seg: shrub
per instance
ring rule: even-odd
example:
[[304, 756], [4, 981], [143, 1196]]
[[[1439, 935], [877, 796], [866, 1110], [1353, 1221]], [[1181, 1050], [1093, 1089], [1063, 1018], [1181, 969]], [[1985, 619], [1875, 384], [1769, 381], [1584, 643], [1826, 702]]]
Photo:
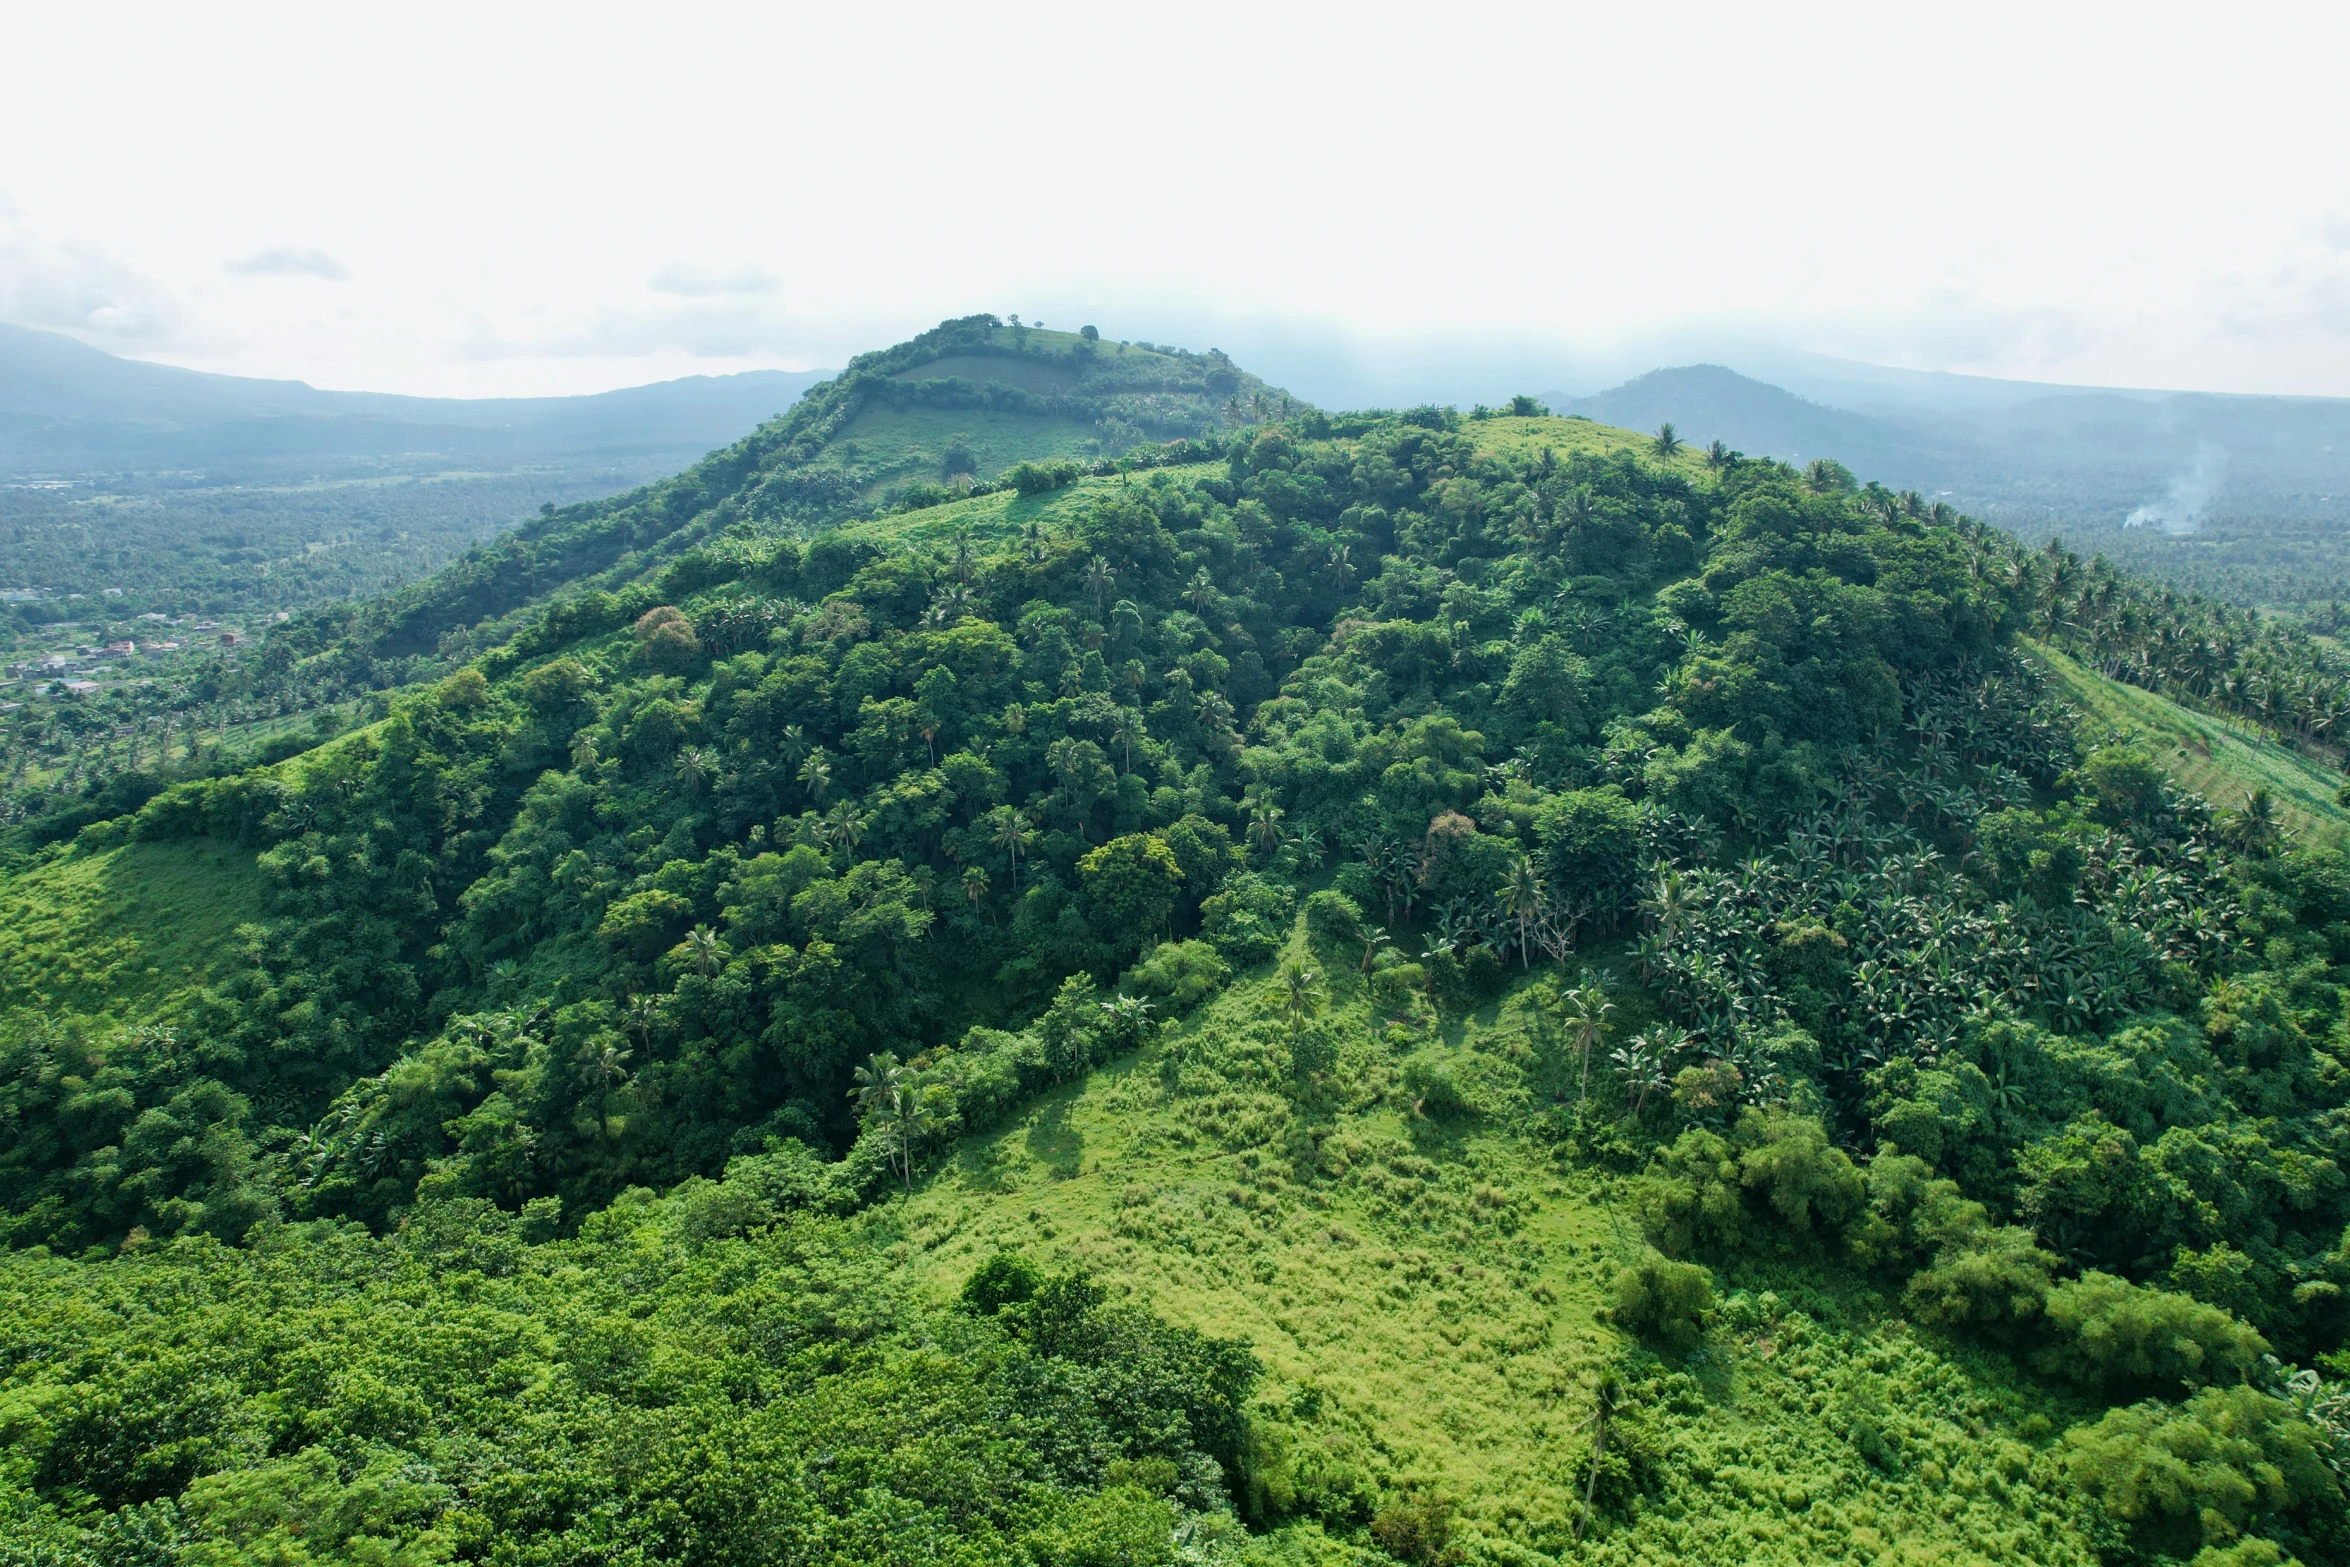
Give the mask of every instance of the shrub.
[[1082, 471], [1076, 463], [1065, 460], [1055, 460], [1042, 463], [1024, 461], [1006, 472], [998, 482], [1013, 487], [1021, 496], [1032, 496], [1058, 490], [1076, 481]]
[[964, 1308], [978, 1315], [995, 1316], [1007, 1306], [1025, 1303], [1034, 1299], [1045, 1278], [1033, 1263], [1017, 1252], [1003, 1251], [988, 1258], [966, 1280], [959, 1297]]
[[1408, 1059], [1404, 1062], [1403, 1083], [1416, 1111], [1433, 1119], [1443, 1120], [1471, 1113], [1475, 1107], [1460, 1086], [1449, 1062], [1423, 1052]]
[[1700, 1128], [1687, 1131], [1652, 1162], [1637, 1201], [1651, 1238], [1668, 1253], [1681, 1254], [1704, 1248], [1726, 1249], [1751, 1244], [1774, 1234], [1783, 1244], [1815, 1242], [1839, 1234], [1865, 1211], [1866, 1181], [1844, 1153], [1830, 1145], [1818, 1121], [1781, 1112], [1747, 1109], [1727, 1137]]
[[1135, 993], [1162, 998], [1169, 1010], [1180, 1013], [1189, 1011], [1220, 989], [1229, 978], [1229, 967], [1210, 945], [1198, 940], [1159, 943], [1126, 975], [1126, 983]]
[[1428, 1496], [1402, 1498], [1381, 1508], [1369, 1526], [1374, 1539], [1392, 1558], [1419, 1567], [1436, 1567], [1456, 1559], [1452, 1543], [1454, 1506], [1449, 1500]]
[[2340, 1493], [2320, 1453], [2318, 1431], [2284, 1403], [2248, 1387], [2204, 1389], [2179, 1408], [2152, 1401], [2110, 1411], [2097, 1422], [2066, 1432], [2063, 1464], [2073, 1483], [2092, 1496], [2141, 1552], [2183, 1558], [2203, 1547], [2225, 1546], [2263, 1514], [2339, 1509]]
[[703, 649], [691, 621], [675, 607], [663, 605], [648, 611], [635, 623], [638, 656], [649, 668], [662, 673], [679, 674], [691, 669], [701, 656]]
[[1202, 933], [1231, 963], [1245, 967], [1272, 960], [1286, 938], [1294, 897], [1290, 888], [1252, 871], [1232, 875], [1221, 888], [1203, 902], [1201, 909]]
[[1333, 942], [1353, 940], [1359, 937], [1363, 928], [1363, 913], [1355, 900], [1336, 890], [1323, 890], [1310, 895], [1304, 903], [1304, 913], [1309, 932], [1316, 937]]
[[1716, 1307], [1712, 1273], [1702, 1266], [1673, 1261], [1651, 1250], [1636, 1264], [1619, 1272], [1614, 1283], [1610, 1319], [1618, 1328], [1645, 1341], [1682, 1353], [1694, 1348], [1701, 1339]]
[[1909, 1310], [1923, 1323], [1950, 1328], [1963, 1328], [1997, 1341], [2010, 1342], [2041, 1319], [2057, 1257], [2039, 1249], [2030, 1232], [2013, 1226], [1987, 1230], [1939, 1258], [1935, 1265], [1913, 1276], [1905, 1292]]
[[2241, 1379], [2270, 1348], [2260, 1334], [2224, 1310], [2173, 1292], [2139, 1286], [2108, 1274], [2092, 1271], [2049, 1291], [2044, 1310], [2051, 1341], [2038, 1358], [2043, 1369], [2091, 1386], [2104, 1387], [2173, 1383], [2191, 1386]]

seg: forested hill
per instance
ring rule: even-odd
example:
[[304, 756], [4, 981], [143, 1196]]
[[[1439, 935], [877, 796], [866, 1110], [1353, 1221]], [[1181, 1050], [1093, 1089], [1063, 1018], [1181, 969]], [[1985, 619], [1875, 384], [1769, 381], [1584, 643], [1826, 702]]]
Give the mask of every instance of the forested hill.
[[611, 500], [554, 508], [417, 586], [357, 610], [325, 612], [319, 634], [381, 658], [432, 652], [455, 633], [461, 653], [471, 632], [485, 645], [503, 638], [502, 621], [554, 592], [619, 585], [727, 531], [808, 531], [868, 513], [929, 505], [1001, 483], [1052, 486], [1127, 455], [1286, 414], [1296, 404], [1223, 356], [1101, 340], [1094, 332], [1047, 332], [978, 315], [953, 321], [885, 351], [864, 355], [746, 438], [672, 478]]
[[[307, 630], [324, 661], [493, 624], [377, 722], [262, 770], [180, 781], [10, 878], [0, 985], [0, 1562], [471, 1561], [1459, 1564], [1937, 1560], [2241, 1567], [2348, 1560], [2350, 1282], [2350, 863], [2306, 813], [2297, 839], [2266, 797], [2192, 795], [2153, 746], [2058, 699], [2136, 685], [2116, 711], [2229, 710], [2310, 767], [2338, 761], [2336, 656], [1816, 463], [1806, 470], [1536, 413], [1287, 414], [1219, 360], [1030, 334], [981, 318], [859, 363], [790, 418], [666, 486], [556, 518], [412, 595]], [[1035, 447], [996, 485], [883, 472], [934, 420], [976, 448], [1003, 410], [1179, 440], [1094, 466]], [[213, 878], [164, 928], [122, 889], [174, 865]], [[87, 949], [67, 903], [130, 908], [119, 942]], [[1086, 379], [1139, 353], [1156, 393]]]

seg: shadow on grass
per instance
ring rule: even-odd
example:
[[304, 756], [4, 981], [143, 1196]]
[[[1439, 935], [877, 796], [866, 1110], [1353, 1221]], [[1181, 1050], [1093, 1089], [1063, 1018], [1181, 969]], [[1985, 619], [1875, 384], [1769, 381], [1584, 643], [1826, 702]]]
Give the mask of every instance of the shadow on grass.
[[1063, 1095], [1046, 1104], [1030, 1124], [1025, 1146], [1030, 1157], [1050, 1171], [1055, 1179], [1069, 1179], [1081, 1173], [1085, 1145], [1083, 1137], [1068, 1121], [1069, 1099]]

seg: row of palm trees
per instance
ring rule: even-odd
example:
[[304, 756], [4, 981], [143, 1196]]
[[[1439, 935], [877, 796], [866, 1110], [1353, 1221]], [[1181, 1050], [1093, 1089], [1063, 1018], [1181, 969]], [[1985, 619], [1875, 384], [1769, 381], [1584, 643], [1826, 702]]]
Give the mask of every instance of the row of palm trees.
[[2033, 551], [2002, 535], [1971, 523], [1966, 530], [1973, 570], [2005, 583], [2015, 601], [2024, 606], [2033, 632], [2114, 680], [2177, 697], [2256, 722], [2307, 745], [2338, 752], [2350, 742], [2350, 661], [2296, 625], [2194, 594], [2144, 584], [2119, 572], [2101, 557], [2085, 560], [2055, 539]]

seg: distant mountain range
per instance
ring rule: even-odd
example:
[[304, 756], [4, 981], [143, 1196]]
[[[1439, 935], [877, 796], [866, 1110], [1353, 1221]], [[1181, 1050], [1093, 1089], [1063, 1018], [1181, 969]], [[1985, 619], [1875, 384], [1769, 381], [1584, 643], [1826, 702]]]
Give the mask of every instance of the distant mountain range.
[[2350, 521], [2350, 399], [2233, 396], [2060, 387], [1839, 366], [1804, 376], [1809, 397], [1714, 364], [1657, 370], [1590, 397], [1551, 395], [1553, 407], [1613, 425], [1651, 431], [1669, 420], [1683, 438], [1797, 462], [1832, 456], [1863, 477], [1926, 493], [2027, 533], [2093, 533], [2130, 523], [2185, 534], [2216, 518], [2294, 522]]
[[518, 399], [438, 399], [316, 389], [304, 383], [216, 375], [114, 357], [64, 336], [0, 324], [0, 476], [17, 478], [245, 468], [279, 469], [290, 463], [339, 471], [349, 465], [414, 467], [622, 464], [647, 474], [681, 467], [782, 411], [829, 372], [755, 372], [719, 377], [696, 376], [588, 396]]

